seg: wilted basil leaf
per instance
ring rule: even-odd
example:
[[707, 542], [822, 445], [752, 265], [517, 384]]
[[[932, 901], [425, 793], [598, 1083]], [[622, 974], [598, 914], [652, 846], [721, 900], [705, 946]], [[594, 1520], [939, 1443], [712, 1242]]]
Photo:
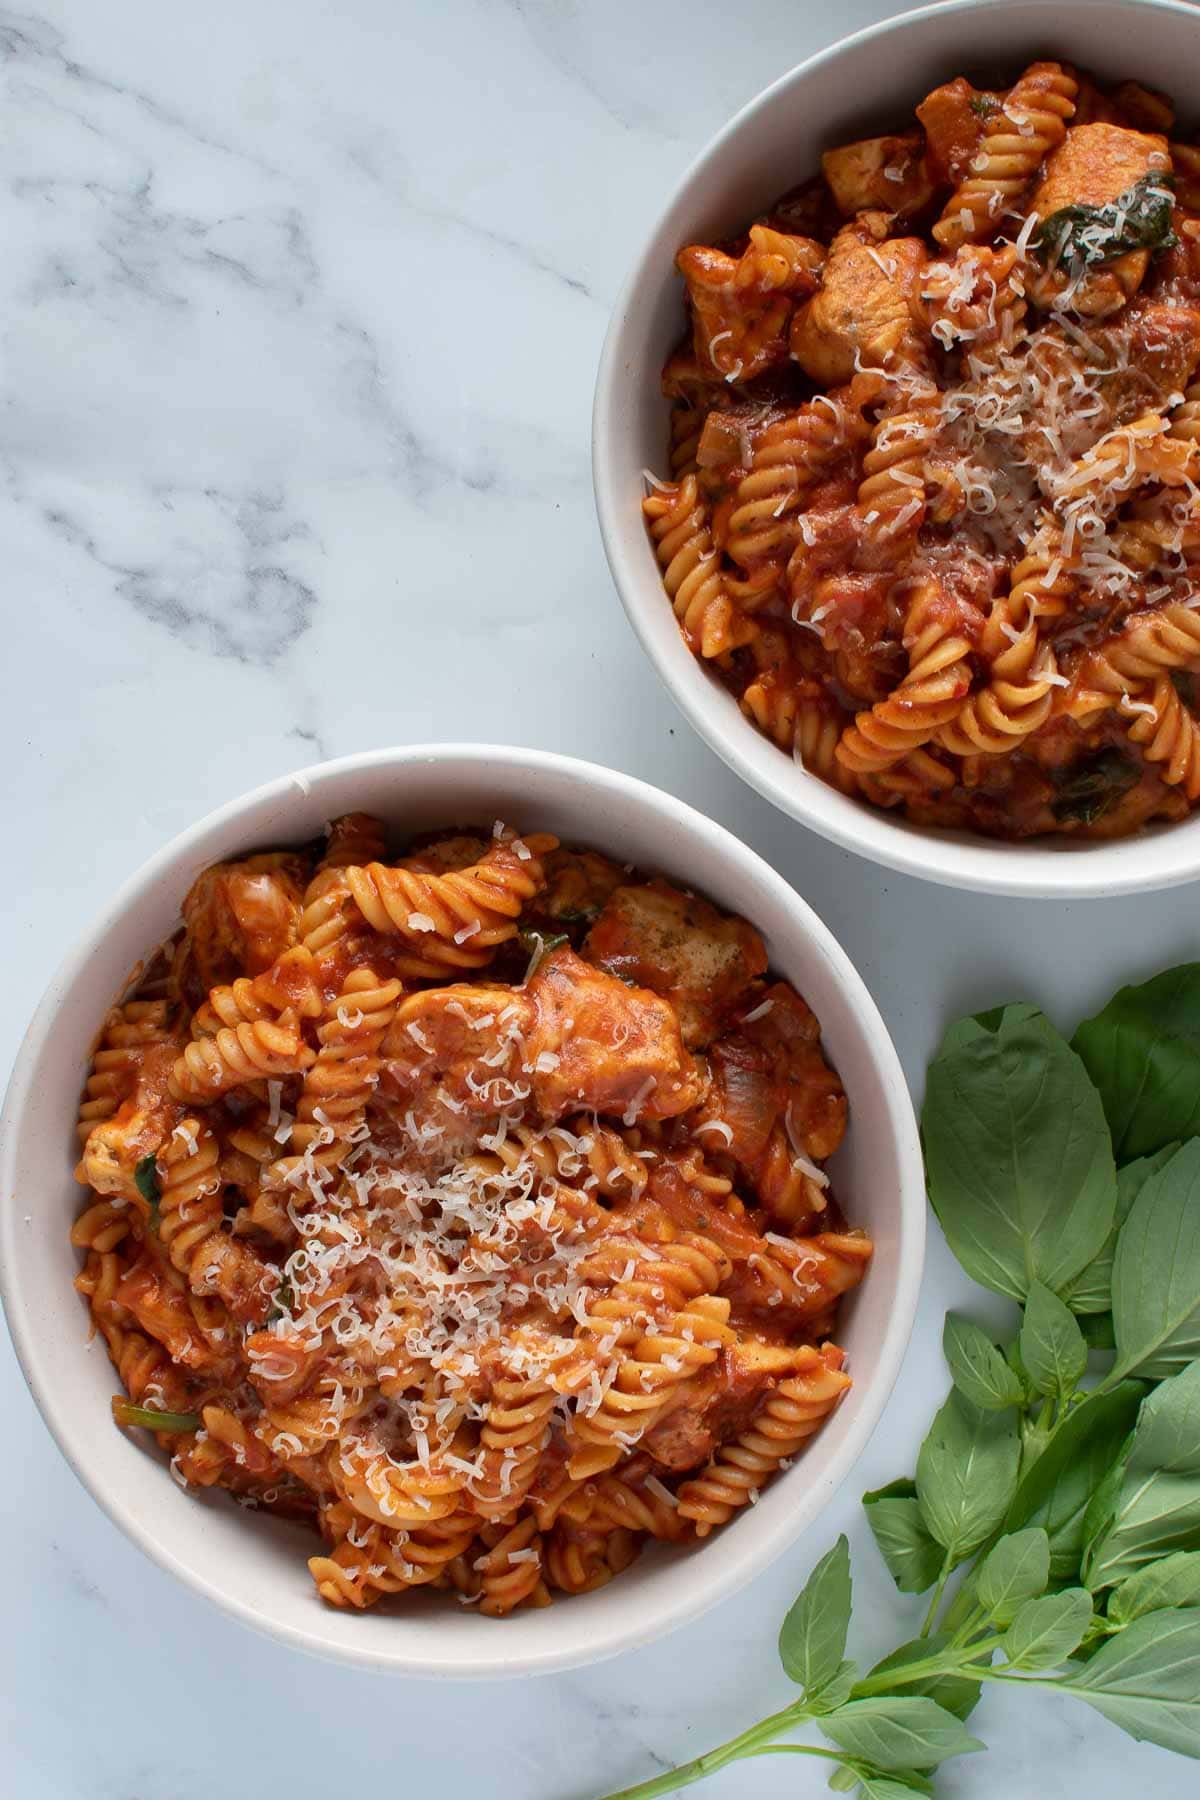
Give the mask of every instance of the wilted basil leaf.
[[1178, 242], [1172, 229], [1174, 177], [1169, 171], [1153, 171], [1137, 179], [1113, 201], [1105, 205], [1071, 204], [1048, 216], [1034, 234], [1030, 245], [1041, 258], [1056, 265], [1067, 264], [1080, 269], [1110, 261], [1137, 249], [1162, 251]]
[[922, 1120], [931, 1200], [952, 1249], [970, 1276], [996, 1291], [1022, 1301], [1033, 1279], [1058, 1292], [1098, 1255], [1111, 1229], [1116, 1203], [1116, 1176], [1102, 1107], [1081, 1061], [1038, 1009], [1018, 1004], [1004, 1008], [991, 1031], [978, 1019], [953, 1029], [930, 1069]]

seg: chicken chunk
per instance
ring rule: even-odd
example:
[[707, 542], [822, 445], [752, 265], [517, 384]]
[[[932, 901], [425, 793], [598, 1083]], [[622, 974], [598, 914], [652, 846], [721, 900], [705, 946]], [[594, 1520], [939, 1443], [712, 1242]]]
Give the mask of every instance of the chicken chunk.
[[688, 246], [679, 253], [676, 264], [685, 280], [692, 306], [694, 348], [699, 364], [730, 380], [747, 381], [788, 358], [788, 329], [796, 297], [813, 293], [824, 259], [824, 249], [812, 239], [784, 234], [760, 225], [751, 228], [749, 245], [738, 259], [706, 245]]
[[862, 214], [838, 233], [831, 247], [820, 290], [796, 312], [791, 331], [791, 353], [811, 378], [827, 386], [849, 381], [859, 366], [878, 366], [919, 356], [922, 343], [918, 308], [921, 273], [926, 261], [926, 248], [919, 239], [887, 239], [888, 216], [877, 212]]
[[976, 89], [962, 76], [932, 91], [915, 111], [925, 130], [927, 162], [933, 179], [940, 184], [956, 186], [968, 170], [985, 132], [989, 118], [1000, 111], [1003, 103], [1000, 95]]
[[596, 918], [613, 892], [625, 879], [625, 872], [619, 864], [592, 850], [574, 850], [561, 847], [544, 860], [546, 887], [529, 908], [528, 915], [531, 920], [548, 919], [559, 927]]
[[200, 990], [188, 996], [197, 1002], [212, 986], [231, 981], [240, 974], [256, 975], [267, 971], [295, 942], [307, 870], [301, 858], [283, 853], [263, 853], [234, 862], [217, 864], [201, 873], [184, 899], [182, 909], [193, 961], [187, 982]]
[[705, 900], [685, 894], [665, 881], [656, 880], [643, 885], [618, 887], [586, 939], [584, 955], [602, 969], [666, 997], [675, 1008], [687, 1047], [696, 1048], [712, 1041], [753, 979], [766, 971], [767, 959], [762, 939], [746, 921], [720, 913]]
[[563, 947], [543, 959], [525, 989], [534, 1016], [525, 1038], [527, 1064], [537, 1111], [547, 1120], [581, 1109], [622, 1116], [628, 1123], [669, 1118], [695, 1107], [703, 1088], [703, 1076], [684, 1045], [676, 1017], [668, 1002], [644, 988], [630, 987]]
[[840, 146], [822, 154], [822, 170], [841, 213], [848, 218], [866, 209], [881, 209], [905, 218], [920, 211], [931, 201], [934, 189], [925, 157], [923, 135], [918, 131], [901, 135], [877, 137]]
[[667, 1118], [695, 1106], [703, 1087], [702, 1073], [685, 1050], [673, 1012], [658, 995], [628, 986], [587, 963], [564, 946], [543, 958], [523, 991], [465, 983], [421, 992], [403, 1001], [382, 1045], [381, 1098], [405, 1119], [408, 1135], [435, 1156], [449, 1154], [470, 1133], [470, 1119], [531, 1108], [548, 1122], [580, 1110], [623, 1115], [631, 1121]]
[[743, 1022], [715, 1043], [709, 1052], [710, 1086], [694, 1130], [705, 1130], [703, 1120], [723, 1120], [731, 1135], [723, 1146], [715, 1133], [704, 1141], [725, 1151], [747, 1169], [759, 1158], [776, 1123], [785, 1117], [791, 1134], [808, 1158], [823, 1160], [834, 1154], [844, 1134], [847, 1108], [842, 1083], [823, 1055], [818, 1022], [808, 1006], [788, 983], [775, 983], [751, 1011], [757, 1014], [760, 1005], [768, 1010]]

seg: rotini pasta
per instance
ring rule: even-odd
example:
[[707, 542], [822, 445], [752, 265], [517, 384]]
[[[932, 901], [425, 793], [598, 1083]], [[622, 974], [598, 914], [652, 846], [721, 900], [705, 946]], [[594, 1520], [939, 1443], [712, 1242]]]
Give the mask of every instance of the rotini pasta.
[[77, 1283], [125, 1389], [112, 1403], [118, 1425], [152, 1430], [178, 1481], [313, 1524], [325, 1542], [308, 1566], [320, 1601], [356, 1611], [431, 1586], [492, 1617], [592, 1591], [627, 1569], [647, 1539], [685, 1545], [730, 1516], [818, 1426], [848, 1384], [830, 1337], [840, 1296], [864, 1277], [872, 1245], [843, 1222], [823, 1167], [845, 1131], [845, 1098], [812, 1014], [789, 984], [770, 978], [759, 933], [695, 895], [587, 852], [508, 830], [436, 835], [395, 855], [378, 820], [351, 814], [313, 851], [263, 853], [204, 872], [183, 902], [184, 931], [101, 1030], [78, 1122], [87, 1199], [71, 1235], [84, 1261]]
[[[1200, 608], [1200, 383], [1200, 150], [1175, 138], [1171, 101], [1129, 81], [1107, 94], [1082, 71], [1039, 61], [1000, 91], [977, 89], [961, 76], [932, 91], [917, 108], [917, 128], [826, 151], [820, 176], [725, 246], [687, 245], [677, 259], [687, 285], [691, 336], [666, 364], [672, 484], [652, 483], [644, 512], [685, 638], [753, 724], [811, 775], [916, 822], [1018, 838], [1053, 833], [1105, 838], [1182, 816], [1195, 802], [1189, 778], [1176, 776], [1194, 713], [1191, 684], [1178, 684], [1160, 726], [1149, 727], [1154, 682], [1164, 667], [1200, 673], [1200, 658], [1181, 613]], [[810, 237], [781, 228], [802, 217]]]

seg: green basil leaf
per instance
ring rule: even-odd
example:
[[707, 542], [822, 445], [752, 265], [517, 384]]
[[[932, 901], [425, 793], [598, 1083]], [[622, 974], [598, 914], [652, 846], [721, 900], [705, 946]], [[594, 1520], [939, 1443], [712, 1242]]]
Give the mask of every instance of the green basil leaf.
[[1008, 1626], [1023, 1603], [1043, 1593], [1050, 1579], [1050, 1544], [1045, 1530], [1039, 1527], [1029, 1527], [1002, 1537], [988, 1554], [980, 1566], [975, 1579], [976, 1597], [990, 1619], [1001, 1627]]
[[1190, 963], [1166, 971], [1146, 983], [1121, 989], [1099, 1014], [1079, 1026], [1072, 1041], [1101, 1097], [1119, 1162], [1152, 1154], [1175, 1140], [1183, 1140], [1200, 1132], [1200, 963]]
[[1111, 1312], [1084, 1315], [1080, 1320], [1081, 1330], [1089, 1351], [1107, 1352], [1115, 1349], [1115, 1337]]
[[1108, 1524], [1090, 1541], [1084, 1566], [1085, 1579], [1093, 1593], [1121, 1581], [1146, 1564], [1175, 1550], [1191, 1548], [1200, 1538], [1200, 1365], [1199, 1361], [1156, 1387], [1142, 1403]]
[[1084, 1542], [1084, 1520], [1088, 1505], [1129, 1433], [1145, 1390], [1138, 1382], [1124, 1382], [1110, 1392], [1091, 1395], [1066, 1418], [1041, 1456], [1023, 1472], [1005, 1520], [1005, 1529], [1011, 1533], [1025, 1526], [1041, 1526], [1050, 1541], [1050, 1576], [1055, 1581], [1072, 1580], [1078, 1573]]
[[1200, 1551], [1179, 1551], [1147, 1565], [1121, 1583], [1112, 1594], [1108, 1606], [1108, 1620], [1123, 1626], [1148, 1613], [1164, 1609], [1184, 1607], [1200, 1607]]
[[1154, 1379], [1171, 1375], [1200, 1355], [1200, 1139], [1192, 1139], [1145, 1179], [1118, 1236], [1113, 1269], [1113, 1312], [1118, 1364], [1122, 1372]]
[[[1073, 1313], [1081, 1315], [1108, 1315], [1111, 1310], [1112, 1270], [1118, 1234], [1146, 1180], [1171, 1157], [1179, 1146], [1173, 1143], [1151, 1156], [1139, 1159], [1118, 1170], [1116, 1204], [1113, 1227], [1097, 1258], [1084, 1269], [1061, 1294]], [[1084, 1323], [1083, 1329], [1088, 1342], [1093, 1344], [1093, 1335]], [[1113, 1347], [1111, 1336], [1109, 1341], [1093, 1347]]]
[[1021, 1446], [1014, 1412], [990, 1412], [974, 1405], [954, 1389], [936, 1416], [917, 1458], [916, 1487], [923, 1522], [953, 1563], [964, 1560], [982, 1545], [1005, 1517], [1017, 1483]]
[[828, 1785], [831, 1790], [838, 1792], [847, 1792], [855, 1788], [859, 1782], [859, 1777], [852, 1766], [844, 1764], [836, 1767], [829, 1778]]
[[1079, 1326], [1070, 1310], [1049, 1288], [1037, 1281], [1030, 1284], [1019, 1340], [1021, 1359], [1035, 1391], [1043, 1395], [1065, 1398], [1073, 1394], [1087, 1367], [1087, 1347]]
[[160, 1217], [161, 1188], [155, 1152], [140, 1159], [134, 1170], [134, 1179], [136, 1188], [149, 1207], [151, 1227], [157, 1231]]
[[1109, 1640], [1078, 1670], [1060, 1684], [1062, 1690], [1078, 1696], [1134, 1737], [1192, 1757], [1200, 1757], [1200, 1607], [1151, 1612], [1135, 1620], [1116, 1637]]
[[954, 1313], [947, 1313], [943, 1334], [943, 1350], [954, 1384], [965, 1397], [979, 1407], [991, 1410], [1003, 1410], [1021, 1403], [1026, 1395], [1020, 1378], [984, 1330], [972, 1321]]
[[914, 1483], [909, 1480], [899, 1480], [886, 1487], [863, 1494], [862, 1503], [878, 1547], [898, 1589], [903, 1593], [920, 1594], [929, 1589], [937, 1579], [942, 1566], [943, 1552], [924, 1525]]
[[820, 1693], [841, 1672], [852, 1605], [852, 1590], [848, 1544], [843, 1534], [829, 1552], [817, 1563], [804, 1587], [784, 1618], [779, 1635], [779, 1655], [788, 1677], [802, 1687], [809, 1700]]
[[1060, 1667], [1078, 1647], [1091, 1623], [1093, 1610], [1091, 1594], [1080, 1588], [1070, 1588], [1058, 1593], [1028, 1600], [1017, 1612], [1002, 1641], [1009, 1663], [1015, 1668], [1027, 1671], [1047, 1670]]
[[973, 1279], [998, 1292], [1022, 1301], [1035, 1278], [1057, 1292], [1098, 1255], [1111, 1229], [1116, 1199], [1115, 1168], [1100, 1100], [1080, 1060], [1040, 1011], [1026, 1004], [1005, 1007], [992, 1031], [973, 1020], [974, 1035], [954, 1027], [930, 1069], [922, 1120], [931, 1201], [954, 1254]]
[[880, 1696], [853, 1701], [818, 1721], [820, 1731], [843, 1750], [862, 1757], [884, 1771], [929, 1769], [952, 1757], [983, 1749], [983, 1745], [966, 1731], [960, 1720], [926, 1696]]
[[142, 1428], [158, 1432], [181, 1433], [197, 1431], [201, 1428], [203, 1421], [199, 1413], [181, 1413], [159, 1408], [138, 1405], [121, 1397], [115, 1397], [111, 1403], [114, 1420], [119, 1426]]
[[[964, 1721], [977, 1704], [981, 1693], [981, 1684], [962, 1676], [945, 1674], [924, 1677], [912, 1682], [906, 1681], [895, 1683], [904, 1693], [927, 1696]], [[903, 1644], [872, 1667], [870, 1675], [886, 1674], [897, 1675], [914, 1663], [926, 1661], [952, 1644], [949, 1632], [939, 1632]]]
[[908, 1779], [899, 1778], [895, 1775], [860, 1767], [856, 1771], [860, 1793], [868, 1800], [910, 1800], [914, 1794], [932, 1794], [933, 1790], [929, 1782], [923, 1782], [914, 1774]]

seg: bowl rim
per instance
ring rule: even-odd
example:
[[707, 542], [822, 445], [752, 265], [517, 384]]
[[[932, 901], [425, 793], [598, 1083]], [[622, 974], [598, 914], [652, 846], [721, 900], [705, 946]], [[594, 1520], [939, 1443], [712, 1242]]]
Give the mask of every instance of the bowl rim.
[[[614, 585], [634, 634], [675, 705], [702, 739], [736, 775], [780, 810], [841, 848], [907, 875], [970, 891], [1033, 898], [1112, 897], [1179, 886], [1200, 876], [1200, 819], [1175, 821], [1118, 840], [1081, 843], [1068, 839], [1000, 841], [914, 825], [842, 793], [813, 776], [807, 792], [794, 778], [793, 762], [734, 709], [728, 709], [712, 675], [690, 654], [681, 662], [673, 638], [655, 627], [663, 606], [661, 582], [643, 532], [630, 531], [630, 495], [616, 477], [622, 395], [632, 361], [627, 341], [635, 300], [674, 275], [664, 270], [664, 245], [675, 209], [691, 198], [743, 131], [783, 95], [817, 80], [825, 67], [880, 40], [940, 18], [1029, 7], [1029, 0], [936, 0], [874, 22], [820, 50], [776, 78], [751, 98], [705, 143], [673, 184], [649, 227], [615, 301], [598, 363], [592, 415], [593, 490], [601, 539]], [[1118, 10], [1147, 15], [1170, 13], [1189, 20], [1200, 39], [1200, 17], [1190, 0], [1106, 0]], [[1064, 0], [1052, 29], [1064, 36], [1092, 0]], [[1156, 857], [1138, 857], [1134, 845], [1155, 846]], [[1174, 853], [1161, 849], [1173, 836], [1181, 840]]]
[[[19, 1045], [0, 1116], [0, 1295], [17, 1359], [43, 1419], [70, 1469], [113, 1523], [158, 1565], [215, 1606], [260, 1633], [326, 1660], [427, 1678], [480, 1679], [557, 1672], [639, 1648], [688, 1622], [750, 1582], [818, 1519], [852, 1470], [873, 1434], [897, 1380], [913, 1327], [924, 1266], [926, 1219], [923, 1165], [914, 1111], [899, 1057], [878, 1007], [847, 954], [807, 901], [769, 864], [725, 827], [642, 779], [554, 752], [511, 746], [456, 742], [389, 747], [330, 759], [269, 781], [205, 814], [143, 862], [77, 940], [54, 974]], [[801, 1493], [794, 1515], [745, 1538], [743, 1554], [717, 1580], [697, 1580], [653, 1620], [634, 1607], [620, 1630], [611, 1630], [595, 1649], [515, 1653], [499, 1633], [494, 1656], [450, 1656], [446, 1662], [365, 1640], [359, 1645], [335, 1642], [313, 1629], [275, 1618], [207, 1575], [138, 1515], [136, 1481], [121, 1489], [95, 1479], [76, 1441], [74, 1413], [21, 1288], [24, 1232], [15, 1165], [35, 1067], [55, 1033], [62, 997], [114, 926], [161, 876], [190, 862], [214, 836], [252, 810], [309, 795], [328, 782], [381, 767], [403, 770], [431, 763], [559, 773], [586, 792], [601, 792], [619, 804], [683, 821], [710, 863], [739, 865], [787, 908], [798, 929], [826, 962], [859, 1026], [879, 1083], [884, 1118], [893, 1138], [898, 1174], [895, 1202], [903, 1252], [895, 1260], [895, 1294], [870, 1379], [860, 1390], [862, 1403], [806, 1511]]]

